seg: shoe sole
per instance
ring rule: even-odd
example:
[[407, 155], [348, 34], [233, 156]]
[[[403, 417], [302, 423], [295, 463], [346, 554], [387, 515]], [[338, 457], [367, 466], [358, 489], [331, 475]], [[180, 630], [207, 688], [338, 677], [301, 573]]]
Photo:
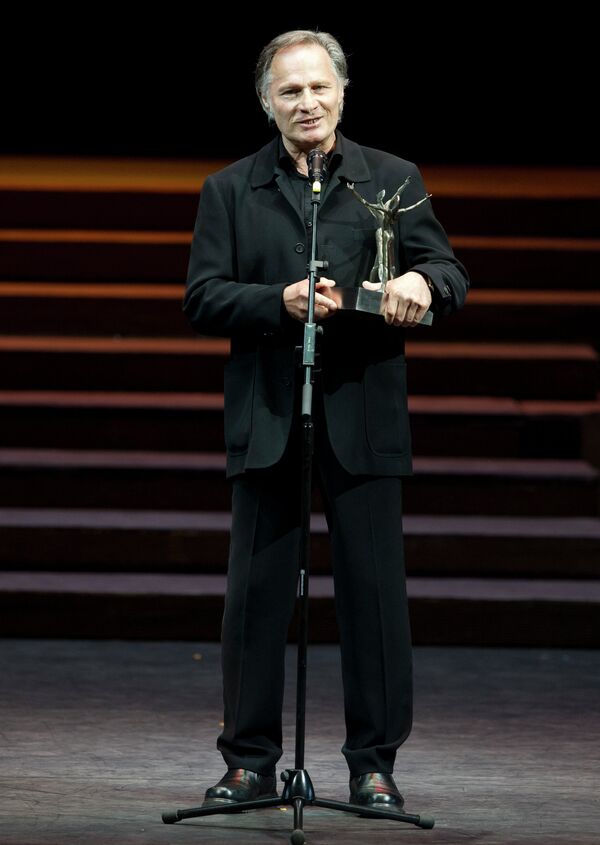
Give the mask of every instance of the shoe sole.
[[[219, 798], [215, 798], [213, 799], [205, 800], [201, 806], [201, 809], [226, 805], [234, 805], [241, 802], [237, 802], [231, 799]], [[277, 793], [268, 794], [257, 795], [255, 799], [248, 799], [251, 800], [259, 800], [265, 798], [274, 798], [278, 797]], [[247, 810], [243, 809], [232, 810], [229, 812], [236, 813], [251, 812]]]
[[[349, 800], [349, 804], [353, 806], [362, 807], [369, 809], [385, 810], [391, 812], [402, 813], [406, 812], [404, 805], [394, 804], [393, 805], [380, 803], [368, 804], [361, 802], [357, 802], [353, 800]], [[360, 813], [357, 817], [361, 818], [375, 818], [369, 815]]]

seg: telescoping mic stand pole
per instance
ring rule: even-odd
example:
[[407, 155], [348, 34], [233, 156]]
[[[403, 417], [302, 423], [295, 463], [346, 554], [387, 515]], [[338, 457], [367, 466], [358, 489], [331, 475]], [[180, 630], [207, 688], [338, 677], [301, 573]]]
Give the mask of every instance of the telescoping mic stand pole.
[[313, 149], [308, 155], [309, 178], [312, 183], [312, 219], [310, 260], [308, 266], [309, 296], [302, 351], [303, 378], [301, 404], [302, 436], [301, 542], [299, 555], [298, 598], [299, 613], [296, 705], [295, 768], [285, 770], [280, 774], [284, 785], [281, 797], [269, 798], [171, 811], [161, 814], [165, 824], [202, 816], [292, 805], [294, 810], [294, 828], [290, 838], [292, 845], [302, 845], [306, 842], [303, 827], [303, 807], [309, 805], [351, 813], [370, 818], [386, 818], [415, 825], [427, 829], [434, 827], [434, 820], [430, 817], [389, 810], [377, 809], [316, 797], [311, 779], [304, 765], [308, 623], [308, 603], [312, 466], [314, 442], [314, 427], [312, 417], [312, 404], [313, 370], [315, 363], [317, 335], [323, 333], [323, 328], [316, 325], [314, 317], [316, 282], [319, 270], [327, 269], [327, 263], [316, 259], [318, 209], [321, 197], [321, 187], [327, 176], [327, 156], [320, 149]]

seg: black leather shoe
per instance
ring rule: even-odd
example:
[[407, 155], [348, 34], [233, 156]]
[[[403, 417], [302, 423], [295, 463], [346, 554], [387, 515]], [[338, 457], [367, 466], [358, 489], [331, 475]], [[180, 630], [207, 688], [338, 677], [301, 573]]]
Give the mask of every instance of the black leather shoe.
[[277, 797], [275, 774], [267, 776], [242, 768], [236, 769], [229, 769], [217, 784], [207, 789], [203, 805], [210, 805], [224, 803], [234, 803], [253, 800], [260, 798]]
[[377, 809], [388, 809], [394, 811], [402, 811], [404, 806], [404, 798], [399, 792], [391, 774], [376, 772], [362, 774], [362, 775], [350, 779], [350, 796], [349, 803]]

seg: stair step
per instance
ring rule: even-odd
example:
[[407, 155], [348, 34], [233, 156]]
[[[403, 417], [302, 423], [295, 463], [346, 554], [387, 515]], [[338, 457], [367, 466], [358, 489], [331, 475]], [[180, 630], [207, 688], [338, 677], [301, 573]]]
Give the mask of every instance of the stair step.
[[445, 456], [450, 454], [468, 457], [543, 458], [582, 458], [598, 465], [598, 432], [600, 428], [600, 400], [585, 402], [526, 401], [500, 397], [440, 396], [409, 396], [413, 450], [416, 455]]
[[[3, 389], [58, 390], [130, 390], [147, 392], [158, 389], [179, 392], [191, 389], [221, 392], [223, 384], [223, 366], [229, 347], [227, 340], [200, 338], [119, 338], [1, 336], [0, 341], [0, 366], [3, 372]], [[412, 393], [449, 395], [462, 394], [538, 399], [596, 400], [598, 387], [598, 354], [591, 346], [583, 344], [485, 343], [419, 341], [407, 343], [406, 349], [409, 362], [409, 388]]]
[[[230, 487], [224, 476], [225, 456], [219, 453], [148, 452], [0, 449], [0, 507], [71, 507], [191, 510], [228, 510], [230, 506]], [[583, 461], [421, 457], [414, 460], [414, 476], [405, 480], [404, 508], [406, 513], [587, 516], [597, 516], [599, 512], [600, 471]]]
[[442, 196], [434, 190], [432, 200], [435, 213], [448, 233], [453, 237], [461, 233], [482, 236], [505, 236], [595, 238], [600, 237], [598, 197], [556, 197], [456, 196]]
[[[2, 421], [2, 442], [4, 447], [82, 449], [88, 448], [163, 451], [222, 451], [224, 444], [222, 412], [224, 396], [220, 393], [136, 393], [73, 391], [18, 391], [0, 391], [0, 417]], [[464, 456], [586, 458], [592, 431], [596, 429], [600, 420], [600, 401], [578, 402], [519, 401], [503, 397], [409, 396], [414, 451], [418, 455], [460, 454]]]
[[[161, 575], [124, 573], [4, 572], [0, 574], [0, 635], [7, 637], [128, 638], [219, 640], [226, 582], [225, 575]], [[562, 580], [428, 578], [414, 576], [407, 578], [413, 643], [421, 645], [443, 644], [596, 647], [600, 646], [600, 630], [596, 622], [600, 608], [600, 581], [566, 582]], [[311, 642], [335, 642], [337, 638], [332, 579], [328, 576], [312, 576], [310, 582], [309, 630]], [[562, 625], [555, 625], [558, 614]]]
[[[207, 175], [226, 166], [227, 161], [192, 161], [152, 159], [2, 156], [0, 160], [0, 189], [3, 201], [0, 205], [0, 226], [38, 227], [129, 228], [133, 225], [148, 229], [191, 229], [194, 223], [199, 191]], [[454, 233], [598, 237], [598, 200], [600, 196], [600, 170], [596, 168], [446, 166], [425, 165], [422, 169], [428, 190], [432, 192], [435, 212], [448, 230]]]
[[536, 237], [514, 237], [467, 235], [456, 235], [450, 239], [456, 255], [467, 267], [474, 288], [501, 288], [508, 284], [511, 288], [518, 289], [540, 288], [545, 290], [570, 288], [597, 290], [600, 264], [600, 240], [596, 238]]
[[[175, 231], [76, 229], [0, 229], [0, 265], [3, 277], [8, 280], [96, 281], [183, 282], [186, 278], [193, 227], [191, 220], [189, 230]], [[567, 284], [578, 289], [597, 289], [600, 252], [600, 238], [590, 238], [453, 235], [450, 239], [457, 256], [466, 266], [475, 288], [500, 288], [509, 280], [512, 288], [562, 289]]]
[[[54, 188], [43, 184], [29, 188], [0, 189], [0, 227], [26, 229], [38, 228], [127, 230], [135, 229], [144, 230], [180, 231], [193, 229], [198, 205], [199, 191], [204, 180], [202, 176], [188, 189], [181, 185], [165, 183], [164, 190], [155, 185], [147, 189], [133, 186], [120, 189], [112, 183], [106, 188], [89, 186], [72, 190], [67, 186], [58, 185]], [[585, 199], [573, 202], [589, 204]]]
[[[6, 334], [53, 334], [59, 329], [63, 335], [106, 335], [160, 337], [190, 337], [191, 328], [182, 310], [183, 285], [34, 282], [0, 281], [0, 332]], [[472, 290], [469, 295], [468, 305], [449, 319], [439, 320], [431, 330], [436, 339], [462, 340], [477, 339], [579, 341], [600, 344], [600, 291]], [[422, 334], [412, 338], [416, 341], [424, 339]]]
[[87, 281], [109, 281], [182, 282], [186, 278], [193, 227], [192, 221], [189, 232], [81, 229], [0, 229], [0, 265], [4, 279], [18, 280]]
[[183, 285], [44, 282], [0, 281], [0, 332], [4, 334], [52, 335], [58, 331], [64, 336], [98, 335], [139, 336], [180, 336], [189, 338], [192, 333], [189, 323], [182, 310]]
[[[39, 190], [70, 192], [77, 195], [83, 192], [104, 193], [179, 193], [195, 195], [207, 175], [231, 164], [230, 160], [185, 159], [80, 156], [20, 156], [0, 155], [0, 191], [10, 190], [28, 192]], [[600, 167], [584, 167], [489, 165], [429, 164], [422, 167], [429, 189], [441, 197], [517, 199], [600, 199]]]
[[[114, 571], [226, 573], [231, 517], [227, 512], [140, 511], [39, 508], [0, 508], [0, 565], [6, 569]], [[497, 517], [408, 514], [403, 517], [407, 573], [420, 575], [583, 578], [600, 576], [600, 519], [576, 517]], [[330, 553], [325, 519], [322, 513], [314, 513], [311, 520], [311, 573], [331, 572]]]
[[459, 339], [467, 340], [486, 339], [561, 342], [577, 341], [584, 342], [600, 347], [600, 291], [554, 290], [475, 289], [470, 291], [466, 306], [448, 319], [438, 321], [435, 330], [436, 339]]
[[[187, 192], [174, 186], [161, 192], [153, 188], [148, 190], [96, 190], [92, 189], [78, 190], [34, 188], [29, 190], [1, 190], [0, 227], [29, 229], [50, 227], [119, 230], [130, 230], [133, 226], [141, 230], [191, 231], [194, 225], [202, 179], [198, 179]], [[433, 192], [433, 206], [437, 217], [450, 235], [459, 234], [546, 237], [598, 237], [598, 197], [522, 197], [441, 195], [429, 179], [426, 186]]]
[[0, 391], [0, 416], [2, 420], [2, 442], [6, 447], [137, 449], [156, 451], [193, 451], [199, 447], [206, 451], [223, 451], [223, 393], [176, 393], [61, 391]]

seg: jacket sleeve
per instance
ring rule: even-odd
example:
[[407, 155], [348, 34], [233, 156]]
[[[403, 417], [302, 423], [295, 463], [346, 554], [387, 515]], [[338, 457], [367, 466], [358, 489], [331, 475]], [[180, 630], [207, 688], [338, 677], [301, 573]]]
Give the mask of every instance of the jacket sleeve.
[[[404, 250], [406, 266], [410, 269], [428, 276], [435, 287], [432, 309], [437, 315], [443, 316], [447, 315], [463, 306], [470, 284], [466, 269], [455, 257], [444, 229], [435, 216], [429, 200], [416, 208], [401, 215], [399, 220], [400, 248]], [[409, 206], [426, 196], [426, 191], [421, 174], [416, 166], [412, 164], [411, 180], [403, 194], [402, 206]]]
[[195, 330], [201, 334], [227, 337], [237, 333], [250, 334], [264, 334], [280, 330], [285, 325], [287, 314], [282, 305], [283, 288], [289, 283], [259, 284], [239, 277], [236, 256], [236, 237], [232, 202], [226, 199], [227, 183], [210, 175], [205, 181], [201, 193], [192, 242], [183, 306], [183, 310]]

